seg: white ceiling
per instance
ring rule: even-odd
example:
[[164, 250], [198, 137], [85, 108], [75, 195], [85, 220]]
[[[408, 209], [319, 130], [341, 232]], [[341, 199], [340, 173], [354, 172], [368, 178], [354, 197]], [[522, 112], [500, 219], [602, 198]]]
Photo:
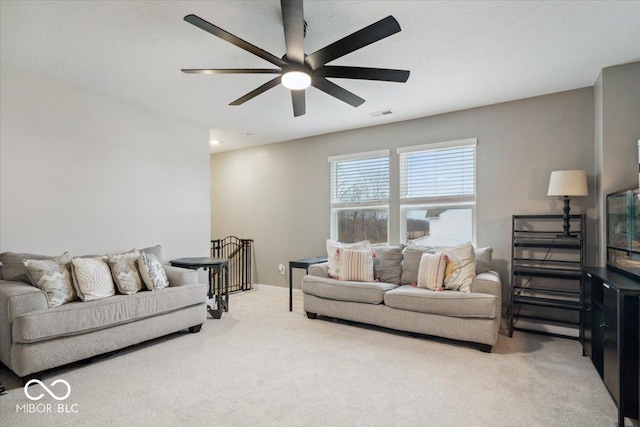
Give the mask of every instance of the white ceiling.
[[[0, 59], [50, 77], [211, 128], [211, 136], [223, 142], [213, 151], [223, 151], [420, 117], [594, 85], [601, 68], [640, 60], [640, 2], [514, 1], [304, 1], [304, 11], [308, 27], [304, 50], [309, 54], [388, 15], [394, 15], [403, 31], [337, 60], [333, 64], [411, 70], [407, 84], [338, 79], [333, 81], [367, 100], [356, 109], [313, 88], [307, 89], [307, 114], [294, 119], [289, 91], [281, 85], [235, 108], [227, 104], [274, 77], [270, 75], [186, 75], [180, 68], [273, 68], [270, 64], [182, 20], [185, 15], [193, 13], [280, 57], [285, 51], [279, 1], [1, 1], [0, 6]], [[392, 108], [394, 115], [372, 118], [369, 113]]]

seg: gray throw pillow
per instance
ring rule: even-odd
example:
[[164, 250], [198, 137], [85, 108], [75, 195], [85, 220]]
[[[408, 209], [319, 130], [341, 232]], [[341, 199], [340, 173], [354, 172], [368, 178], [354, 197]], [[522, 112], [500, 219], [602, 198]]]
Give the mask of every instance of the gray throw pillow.
[[492, 255], [493, 247], [486, 247], [482, 248], [475, 248], [476, 274], [487, 272], [490, 270], [492, 261]]
[[403, 245], [395, 246], [372, 247], [373, 251], [376, 255], [374, 262], [374, 278], [381, 282], [399, 284], [400, 282], [402, 271], [403, 249]]
[[410, 285], [417, 282], [419, 269], [421, 258], [423, 253], [435, 254], [435, 248], [430, 246], [408, 246], [404, 248], [402, 266], [402, 270], [400, 282], [401, 285]]
[[140, 252], [148, 254], [153, 255], [158, 259], [158, 261], [162, 262], [162, 246], [160, 245], [156, 245], [156, 246], [144, 248], [139, 250]]
[[59, 258], [70, 255], [66, 252], [59, 256], [49, 256], [26, 253], [5, 252], [0, 254], [0, 261], [3, 265], [3, 279], [11, 281], [21, 281], [28, 284], [32, 284], [30, 280], [23, 262], [27, 260], [43, 260]]

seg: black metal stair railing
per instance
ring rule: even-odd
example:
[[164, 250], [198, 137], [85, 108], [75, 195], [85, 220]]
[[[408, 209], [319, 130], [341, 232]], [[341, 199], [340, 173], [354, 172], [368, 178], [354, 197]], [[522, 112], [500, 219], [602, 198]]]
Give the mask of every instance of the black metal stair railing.
[[243, 239], [233, 236], [228, 236], [223, 239], [219, 239], [211, 240], [211, 251], [212, 257], [223, 258], [229, 259], [229, 292], [243, 291], [252, 289], [252, 247], [253, 239]]

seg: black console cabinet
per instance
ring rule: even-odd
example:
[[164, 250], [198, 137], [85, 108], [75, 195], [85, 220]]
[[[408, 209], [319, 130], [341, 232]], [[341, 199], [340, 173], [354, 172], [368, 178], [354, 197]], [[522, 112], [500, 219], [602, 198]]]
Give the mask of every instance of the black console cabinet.
[[582, 297], [583, 317], [581, 334], [584, 354], [589, 356], [618, 408], [618, 426], [624, 426], [624, 417], [639, 419], [640, 397], [639, 391], [640, 377], [640, 327], [639, 323], [640, 309], [640, 282], [607, 268], [595, 267], [586, 267], [584, 271], [584, 280]]

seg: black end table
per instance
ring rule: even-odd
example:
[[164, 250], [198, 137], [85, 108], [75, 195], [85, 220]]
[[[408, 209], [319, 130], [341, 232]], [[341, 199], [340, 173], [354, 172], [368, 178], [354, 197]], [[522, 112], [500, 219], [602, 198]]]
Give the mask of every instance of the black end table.
[[289, 261], [289, 311], [292, 311], [292, 272], [293, 268], [305, 269], [307, 274], [309, 266], [320, 263], [327, 262], [327, 257], [314, 257], [316, 258], [311, 258], [294, 261]]
[[[229, 311], [229, 293], [228, 266], [229, 260], [225, 258], [199, 257], [191, 257], [177, 259], [170, 261], [170, 265], [195, 270], [202, 268], [208, 271], [209, 281], [208, 298], [211, 299], [215, 294], [216, 308], [207, 305], [207, 309], [214, 319], [220, 319], [223, 311]], [[217, 276], [217, 293], [215, 290], [213, 282], [213, 273], [215, 269]]]

